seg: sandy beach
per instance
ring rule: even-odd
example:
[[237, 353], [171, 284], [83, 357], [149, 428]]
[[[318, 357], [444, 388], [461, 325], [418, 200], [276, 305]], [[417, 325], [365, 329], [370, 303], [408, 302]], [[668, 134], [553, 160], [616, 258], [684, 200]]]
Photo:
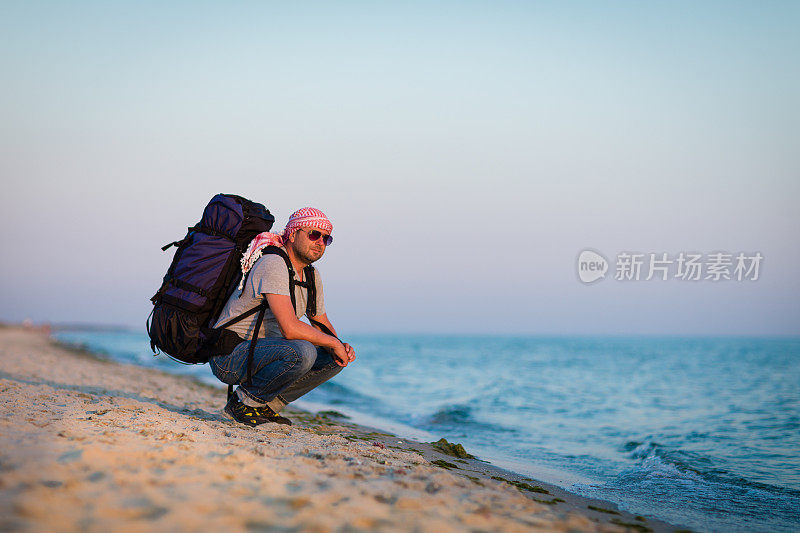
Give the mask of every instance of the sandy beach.
[[478, 459], [455, 456], [429, 443], [420, 443], [352, 423], [335, 412], [307, 413], [290, 407], [286, 414], [296, 423], [291, 427], [268, 424], [254, 428], [244, 427], [223, 415], [224, 391], [187, 378], [114, 362], [56, 344], [43, 332], [6, 325], [0, 332], [0, 531], [189, 531], [219, 529], [240, 531], [673, 531], [677, 528], [651, 518], [631, 516], [610, 503], [582, 498], [553, 486], [504, 471]]

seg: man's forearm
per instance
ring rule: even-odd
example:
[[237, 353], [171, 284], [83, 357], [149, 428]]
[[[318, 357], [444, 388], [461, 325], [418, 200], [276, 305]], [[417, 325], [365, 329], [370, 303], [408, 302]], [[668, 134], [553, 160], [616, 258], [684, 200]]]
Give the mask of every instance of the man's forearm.
[[327, 348], [333, 348], [341, 342], [336, 337], [329, 335], [316, 328], [309, 325], [299, 320], [295, 320], [288, 328], [281, 328], [285, 338], [291, 340], [306, 340], [315, 345]]
[[[321, 329], [324, 333], [332, 334], [338, 338], [338, 334], [325, 313], [314, 317], [310, 317], [309, 319], [314, 327]], [[325, 327], [323, 328], [319, 328], [319, 324]], [[324, 328], [329, 329], [326, 332]]]

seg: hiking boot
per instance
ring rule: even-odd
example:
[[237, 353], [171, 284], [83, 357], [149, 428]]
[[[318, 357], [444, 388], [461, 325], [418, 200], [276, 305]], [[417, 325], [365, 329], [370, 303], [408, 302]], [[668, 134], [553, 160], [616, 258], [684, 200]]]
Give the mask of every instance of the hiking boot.
[[230, 417], [239, 422], [252, 427], [268, 422], [289, 425], [293, 425], [290, 419], [283, 417], [276, 413], [268, 406], [251, 407], [241, 402], [235, 393], [229, 399], [224, 410]]
[[258, 415], [260, 417], [267, 422], [280, 424], [287, 425], [292, 425], [292, 421], [288, 418], [284, 417], [273, 411], [269, 406], [265, 405], [255, 408], [253, 408]]

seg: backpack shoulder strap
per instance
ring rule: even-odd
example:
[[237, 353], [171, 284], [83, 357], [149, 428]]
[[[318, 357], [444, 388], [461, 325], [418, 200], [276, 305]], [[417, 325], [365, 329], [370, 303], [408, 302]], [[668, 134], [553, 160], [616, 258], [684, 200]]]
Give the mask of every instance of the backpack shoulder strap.
[[287, 252], [283, 248], [276, 246], [266, 246], [262, 251], [262, 255], [272, 254], [281, 256], [286, 264], [288, 270], [293, 273], [294, 269], [290, 259]]
[[286, 251], [280, 247], [274, 246], [268, 246], [262, 251], [262, 255], [269, 254], [279, 255], [283, 258], [288, 270], [289, 278], [289, 290], [293, 310], [296, 309], [295, 286], [297, 282], [296, 282], [294, 274], [294, 269], [290, 259]]
[[309, 265], [304, 268], [304, 278], [307, 291], [307, 298], [306, 315], [309, 319], [317, 314], [316, 303], [316, 283], [315, 270], [313, 266]]
[[262, 254], [273, 254], [280, 255], [285, 261], [289, 274], [290, 291], [292, 306], [296, 309], [296, 304], [294, 290], [295, 285], [300, 285], [308, 289], [306, 313], [310, 321], [328, 335], [335, 336], [325, 325], [311, 319], [316, 313], [316, 278], [314, 266], [309, 265], [304, 268], [304, 282], [297, 282], [294, 277], [294, 269], [286, 251], [279, 247], [270, 246], [263, 249]]
[[303, 270], [304, 276], [304, 281], [300, 282], [295, 280], [294, 269], [290, 259], [286, 251], [282, 248], [274, 246], [265, 247], [262, 254], [275, 254], [281, 256], [286, 264], [289, 274], [289, 288], [292, 305], [296, 310], [295, 287], [298, 285], [307, 289], [307, 297], [306, 314], [309, 318], [316, 315], [316, 281], [314, 267], [310, 265], [306, 266]]
[[304, 269], [308, 292], [307, 308], [306, 309], [307, 316], [311, 324], [315, 326], [323, 332], [334, 337], [338, 338], [327, 326], [311, 318], [317, 315], [316, 301], [316, 281], [315, 270], [313, 266], [310, 265]]

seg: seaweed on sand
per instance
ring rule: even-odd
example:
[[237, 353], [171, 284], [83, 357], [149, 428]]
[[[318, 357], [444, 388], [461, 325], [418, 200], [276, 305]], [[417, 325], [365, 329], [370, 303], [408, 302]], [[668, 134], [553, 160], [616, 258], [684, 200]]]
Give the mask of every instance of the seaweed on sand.
[[544, 494], [551, 494], [547, 490], [539, 486], [520, 481], [510, 480], [504, 478], [499, 476], [492, 476], [492, 479], [504, 482], [516, 487], [519, 491], [526, 491]]
[[466, 452], [462, 444], [458, 443], [450, 443], [444, 438], [439, 439], [441, 440], [431, 443], [433, 447], [444, 454], [463, 459], [467, 459], [474, 458], [474, 456]]
[[459, 469], [459, 467], [453, 463], [451, 463], [447, 461], [439, 459], [430, 462], [437, 466], [447, 469]]

